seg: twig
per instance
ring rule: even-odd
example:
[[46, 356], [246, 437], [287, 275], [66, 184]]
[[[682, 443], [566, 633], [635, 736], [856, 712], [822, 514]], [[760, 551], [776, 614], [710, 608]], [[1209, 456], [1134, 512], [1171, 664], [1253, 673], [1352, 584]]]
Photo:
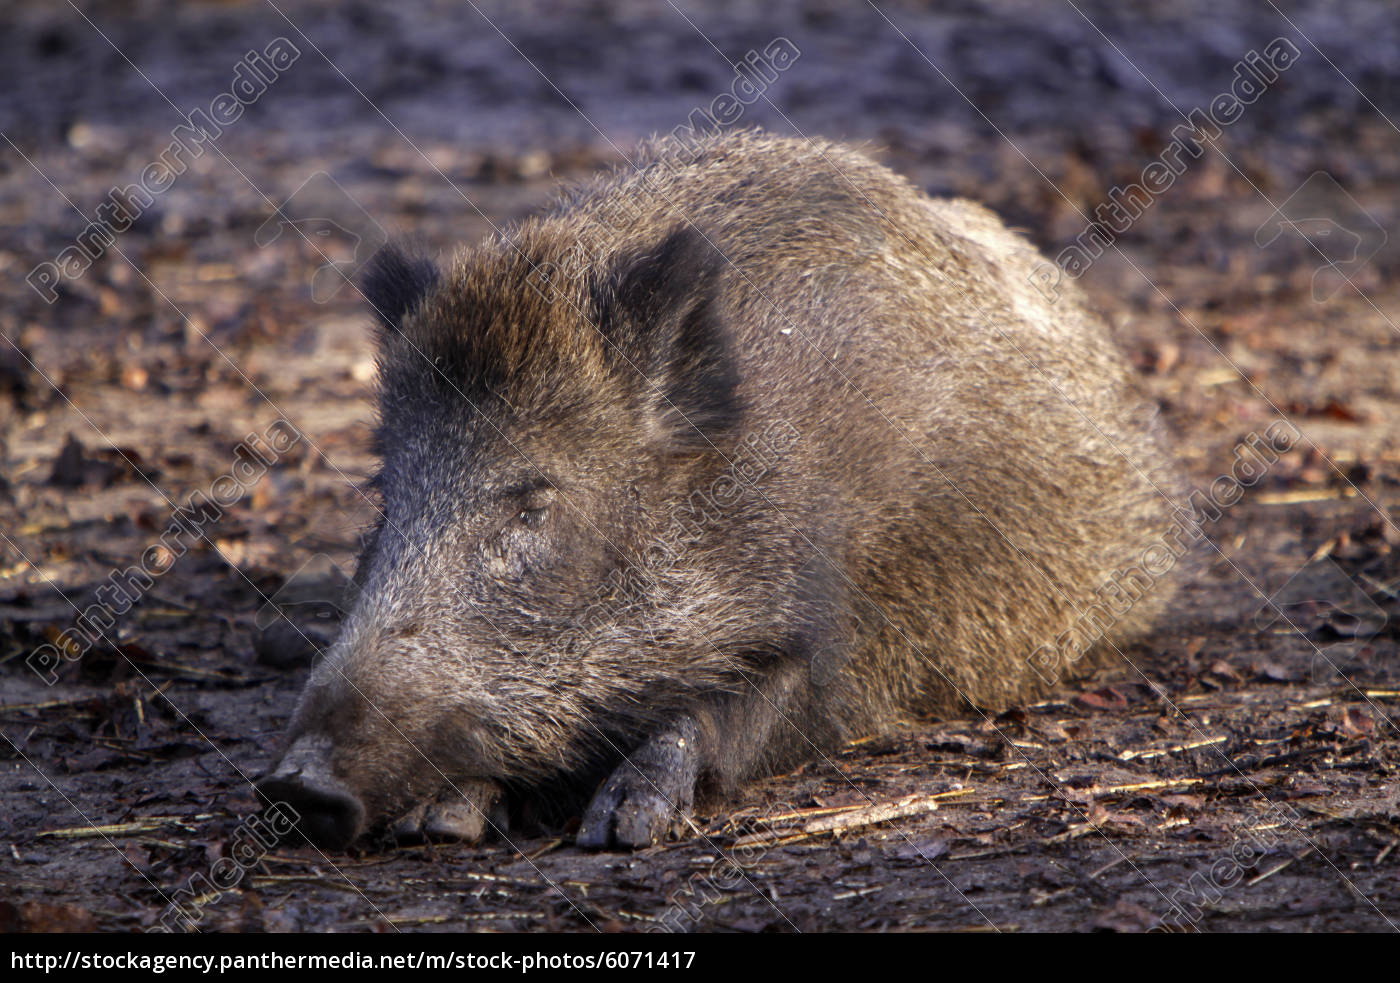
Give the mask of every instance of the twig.
[[1289, 858], [1273, 868], [1261, 874], [1247, 883], [1246, 886], [1251, 887], [1276, 874], [1291, 865], [1295, 862], [1294, 858]]
[[530, 854], [526, 855], [526, 860], [533, 862], [539, 858], [563, 845], [565, 841], [561, 838], [556, 838]]
[[1226, 742], [1229, 735], [1224, 735], [1172, 746], [1167, 748], [1143, 750], [1139, 751], [1129, 750], [1123, 752], [1118, 755], [1119, 759], [1125, 761], [1137, 759], [1144, 760]]
[[1124, 854], [1120, 854], [1120, 856], [1098, 869], [1089, 874], [1089, 879], [1095, 879], [1109, 870], [1127, 861], [1128, 857]]
[[1357, 493], [1355, 488], [1348, 486], [1343, 488], [1333, 489], [1302, 489], [1293, 491], [1260, 493], [1252, 497], [1251, 501], [1261, 505], [1287, 505], [1318, 501], [1328, 501], [1355, 497]]
[[[1084, 794], [1099, 797], [1127, 792], [1153, 790], [1177, 786], [1190, 786], [1204, 783], [1205, 778], [1178, 778], [1140, 782], [1102, 788], [1091, 788], [1083, 790]], [[1025, 802], [1046, 800], [1065, 797], [1061, 792], [1050, 794], [1030, 795], [1021, 800]]]
[[887, 802], [857, 807], [837, 813], [812, 817], [795, 830], [789, 831], [772, 830], [740, 837], [733, 842], [734, 848], [763, 844], [780, 845], [828, 833], [835, 834], [891, 820], [932, 812], [938, 808], [939, 795], [915, 794]]
[[188, 825], [189, 822], [210, 820], [216, 818], [213, 814], [201, 814], [192, 817], [170, 816], [153, 816], [127, 822], [97, 826], [75, 827], [41, 831], [36, 834], [36, 838], [80, 839], [84, 838], [138, 835], [157, 831], [168, 825], [174, 825], [188, 832], [195, 832], [194, 827]]
[[308, 884], [362, 895], [361, 888], [353, 884], [349, 884], [328, 878], [309, 875], [282, 875], [260, 874], [249, 877], [249, 884], [253, 887], [267, 887], [279, 884], [294, 883]]
[[0, 714], [23, 711], [38, 710], [74, 706], [100, 700], [100, 695], [36, 703], [0, 705]]
[[963, 861], [975, 859], [984, 859], [1026, 852], [1026, 848], [1022, 846], [1010, 846], [995, 849], [947, 855], [947, 859], [951, 861]]
[[875, 885], [859, 889], [846, 891], [832, 895], [832, 901], [838, 901], [867, 896], [878, 892], [884, 889], [885, 885]]
[[1140, 791], [1164, 788], [1179, 785], [1195, 785], [1204, 783], [1204, 778], [1181, 778], [1140, 782], [1114, 786], [1101, 790], [1100, 794], [1112, 794], [1133, 791]]
[[[858, 803], [842, 806], [819, 807], [796, 810], [761, 817], [761, 821], [769, 826], [794, 821], [803, 821], [818, 817], [841, 814], [871, 808], [871, 803]], [[972, 793], [975, 789], [965, 788], [919, 796], [910, 796], [905, 798], [922, 798], [936, 800], [964, 796]]]

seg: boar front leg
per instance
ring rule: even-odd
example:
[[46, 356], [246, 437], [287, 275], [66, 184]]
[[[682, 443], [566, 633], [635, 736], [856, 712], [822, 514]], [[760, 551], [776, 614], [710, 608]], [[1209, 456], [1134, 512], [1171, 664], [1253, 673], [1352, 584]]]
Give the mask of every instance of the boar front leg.
[[693, 717], [681, 716], [669, 727], [651, 737], [617, 768], [594, 796], [584, 816], [576, 841], [579, 846], [596, 849], [621, 848], [641, 849], [650, 846], [664, 838], [674, 825], [688, 819], [692, 808], [700, 764], [699, 729]]
[[504, 791], [496, 782], [479, 779], [468, 779], [457, 783], [434, 799], [423, 802], [391, 825], [390, 832], [394, 839], [401, 844], [429, 841], [459, 841], [471, 843], [480, 841], [491, 831], [504, 833], [507, 822]]
[[731, 792], [750, 777], [790, 767], [809, 756], [813, 748], [837, 745], [841, 738], [827, 725], [811, 716], [810, 671], [806, 660], [796, 659], [774, 668], [766, 677], [755, 681], [753, 690], [716, 697], [653, 736], [615, 770], [594, 797], [585, 814], [577, 839], [579, 846], [595, 848], [644, 848], [658, 842], [671, 830], [689, 819], [699, 778], [723, 792]]

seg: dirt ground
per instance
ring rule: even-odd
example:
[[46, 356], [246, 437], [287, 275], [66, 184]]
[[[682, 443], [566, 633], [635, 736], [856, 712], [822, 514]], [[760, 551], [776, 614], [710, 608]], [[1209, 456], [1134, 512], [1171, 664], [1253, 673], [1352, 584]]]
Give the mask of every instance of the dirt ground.
[[[141, 931], [163, 924], [202, 931], [637, 930], [1370, 931], [1400, 926], [1400, 447], [1399, 270], [1400, 22], [1385, 2], [1140, 3], [770, 4], [597, 2], [557, 9], [547, 4], [167, 2], [11, 3], [0, 45], [0, 601], [0, 929]], [[738, 802], [706, 806], [695, 834], [635, 855], [580, 853], [567, 826], [512, 833], [511, 841], [325, 853], [278, 845], [219, 881], [249, 839], [253, 778], [270, 763], [306, 666], [275, 663], [257, 643], [279, 612], [316, 637], [333, 636], [338, 586], [367, 523], [368, 320], [354, 291], [322, 272], [322, 249], [349, 273], [382, 235], [406, 235], [443, 254], [539, 207], [555, 185], [624, 159], [646, 133], [670, 131], [735, 83], [734, 63], [785, 36], [802, 52], [735, 124], [860, 141], [927, 189], [981, 199], [1053, 256], [1076, 241], [1094, 210], [1163, 155], [1182, 116], [1229, 91], [1248, 55], [1286, 38], [1299, 54], [1082, 275], [1160, 404], [1196, 486], [1209, 490], [1240, 461], [1236, 448], [1285, 420], [1300, 436], [1207, 525], [1199, 575], [1171, 616], [1124, 669], [999, 716], [924, 722], [750, 787]], [[30, 272], [74, 244], [112, 189], [132, 185], [168, 146], [183, 117], [232, 89], [248, 51], [265, 52], [280, 35], [301, 53], [86, 269], [43, 297]], [[304, 436], [229, 504], [186, 515], [194, 534], [159, 544], [177, 508], [242, 476], [239, 444], [284, 419]], [[112, 578], [147, 556], [164, 571], [92, 645], [73, 648], [71, 631], [91, 605], [112, 609]], [[295, 235], [271, 218], [284, 202], [308, 221]]]

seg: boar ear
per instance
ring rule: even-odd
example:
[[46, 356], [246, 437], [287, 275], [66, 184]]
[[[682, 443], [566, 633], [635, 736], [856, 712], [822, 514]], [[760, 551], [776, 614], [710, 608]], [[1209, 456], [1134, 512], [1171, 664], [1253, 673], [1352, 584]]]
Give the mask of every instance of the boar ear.
[[403, 317], [420, 303], [423, 298], [439, 279], [439, 271], [430, 260], [411, 256], [397, 246], [387, 245], [380, 248], [370, 260], [361, 279], [361, 292], [376, 314], [382, 328], [392, 331], [400, 330]]
[[629, 359], [648, 376], [651, 384], [643, 383], [660, 431], [674, 452], [688, 452], [719, 444], [727, 432], [737, 427], [741, 413], [736, 390], [739, 380], [718, 298], [721, 275], [729, 263], [705, 235], [687, 225], [670, 233], [658, 246], [623, 259], [615, 276], [611, 311], [604, 310], [607, 328]]

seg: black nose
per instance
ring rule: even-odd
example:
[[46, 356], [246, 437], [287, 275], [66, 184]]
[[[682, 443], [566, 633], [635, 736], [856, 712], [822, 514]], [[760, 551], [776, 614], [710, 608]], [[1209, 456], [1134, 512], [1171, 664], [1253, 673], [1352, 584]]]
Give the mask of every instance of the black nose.
[[279, 805], [294, 823], [295, 829], [316, 846], [327, 849], [342, 850], [352, 842], [363, 829], [365, 810], [359, 799], [347, 789], [325, 776], [317, 776], [313, 779], [298, 771], [286, 773], [280, 771], [259, 781], [256, 786], [258, 794], [270, 805]]

